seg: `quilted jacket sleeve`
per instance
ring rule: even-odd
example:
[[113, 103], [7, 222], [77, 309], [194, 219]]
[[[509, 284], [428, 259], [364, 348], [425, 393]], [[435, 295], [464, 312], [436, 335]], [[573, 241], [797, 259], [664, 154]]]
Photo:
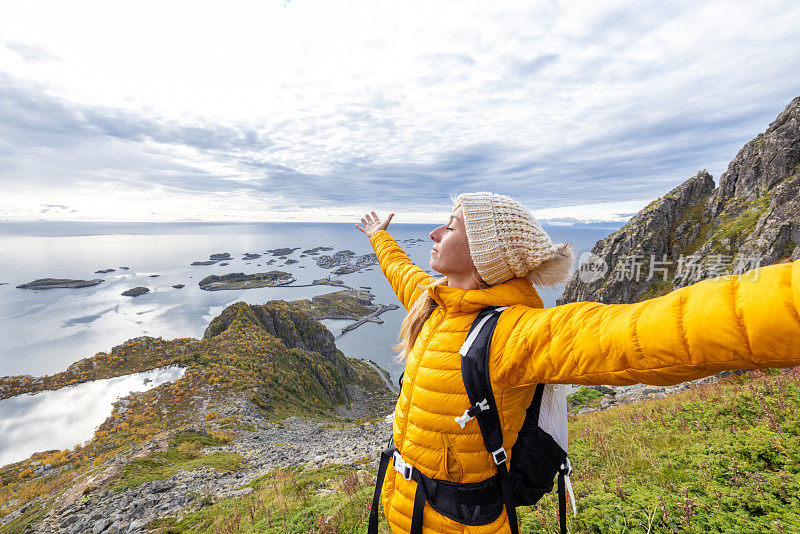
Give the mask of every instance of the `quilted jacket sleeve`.
[[422, 291], [416, 286], [420, 284], [431, 284], [435, 279], [413, 263], [391, 235], [385, 230], [376, 231], [369, 240], [374, 249], [381, 268], [401, 303], [408, 310]]
[[634, 304], [571, 303], [547, 309], [513, 306], [501, 314], [495, 334], [501, 333], [499, 343], [492, 342], [490, 357], [493, 380], [502, 388], [543, 382], [557, 383], [627, 385], [635, 383], [670, 385], [711, 375], [724, 370], [800, 366], [800, 261], [768, 266], [741, 275], [707, 279], [657, 298]]

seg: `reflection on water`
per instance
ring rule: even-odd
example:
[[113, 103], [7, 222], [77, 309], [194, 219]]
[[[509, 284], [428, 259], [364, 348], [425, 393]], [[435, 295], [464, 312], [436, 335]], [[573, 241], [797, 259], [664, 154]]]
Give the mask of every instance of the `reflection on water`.
[[172, 366], [113, 378], [92, 381], [51, 391], [16, 396], [0, 401], [0, 465], [20, 461], [39, 451], [71, 448], [90, 439], [98, 426], [111, 414], [113, 402], [133, 392], [144, 391], [182, 377], [185, 371], [184, 367]]

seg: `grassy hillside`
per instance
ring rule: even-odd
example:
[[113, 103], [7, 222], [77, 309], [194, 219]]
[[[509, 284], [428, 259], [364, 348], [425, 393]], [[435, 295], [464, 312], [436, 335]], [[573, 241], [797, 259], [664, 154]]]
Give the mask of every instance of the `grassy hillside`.
[[[617, 533], [698, 532], [800, 532], [800, 368], [767, 372], [755, 371], [705, 384], [668, 397], [573, 417], [570, 424], [571, 454], [575, 470], [572, 478], [578, 506], [578, 518], [568, 518], [571, 532]], [[252, 494], [212, 503], [181, 519], [160, 520], [150, 525], [161, 532], [364, 533], [375, 470], [338, 466], [314, 470], [280, 469], [251, 483]], [[557, 532], [556, 498], [552, 493], [533, 507], [519, 509], [523, 532]], [[382, 521], [381, 532], [390, 532]]]

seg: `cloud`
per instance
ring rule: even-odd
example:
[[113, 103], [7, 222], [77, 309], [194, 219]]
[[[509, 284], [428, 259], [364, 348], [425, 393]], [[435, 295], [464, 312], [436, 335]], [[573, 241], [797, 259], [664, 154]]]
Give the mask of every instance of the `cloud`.
[[[486, 189], [510, 195], [564, 224], [580, 220], [591, 205], [592, 220], [619, 221], [705, 167], [718, 178], [738, 149], [767, 126], [797, 92], [799, 6], [780, 2], [764, 6], [711, 1], [700, 4], [592, 2], [514, 4], [502, 7], [464, 1], [455, 8], [430, 2], [416, 10], [376, 3], [352, 13], [335, 6], [244, 4], [223, 13], [193, 9], [197, 24], [172, 31], [183, 10], [167, 8], [147, 41], [131, 48], [131, 24], [117, 23], [103, 3], [77, 13], [56, 4], [51, 7], [67, 29], [73, 19], [83, 17], [94, 38], [55, 28], [48, 34], [36, 31], [37, 10], [18, 6], [0, 25], [7, 36], [7, 69], [0, 73], [0, 207], [14, 218], [73, 213], [99, 217], [170, 216], [176, 219], [289, 217], [345, 217], [369, 207], [431, 216], [449, 209], [449, 194]], [[240, 25], [209, 38], [203, 27], [226, 27], [218, 18], [230, 17]], [[104, 199], [93, 207], [85, 203], [86, 196]], [[59, 50], [59, 61], [53, 61], [47, 50]]]
[[57, 61], [57, 57], [44, 48], [19, 42], [6, 42], [5, 46], [24, 60], [29, 63], [35, 63]]

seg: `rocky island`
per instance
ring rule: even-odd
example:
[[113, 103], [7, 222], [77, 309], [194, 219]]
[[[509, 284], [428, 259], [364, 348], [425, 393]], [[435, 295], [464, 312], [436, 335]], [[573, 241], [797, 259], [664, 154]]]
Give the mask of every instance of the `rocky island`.
[[268, 272], [251, 274], [247, 275], [243, 273], [233, 273], [222, 275], [211, 275], [204, 278], [199, 282], [200, 289], [211, 291], [226, 290], [249, 289], [265, 287], [274, 287], [289, 284], [296, 280], [290, 273], [276, 270]]
[[133, 288], [132, 288], [121, 293], [122, 296], [127, 296], [136, 297], [147, 293], [150, 291], [148, 287], [138, 286]]
[[304, 254], [311, 255], [315, 255], [323, 251], [329, 251], [334, 249], [330, 247], [319, 246], [311, 249], [308, 249], [301, 252]]
[[367, 322], [372, 322], [383, 325], [383, 320], [378, 317], [383, 312], [400, 308], [395, 304], [373, 304], [374, 295], [365, 290], [346, 289], [342, 291], [316, 296], [309, 300], [292, 301], [295, 305], [318, 320], [329, 319], [350, 319], [356, 322], [342, 328], [342, 332], [350, 331]]
[[98, 285], [104, 281], [103, 279], [82, 280], [70, 279], [42, 278], [44, 279], [38, 279], [28, 283], [16, 286], [17, 288], [24, 289], [41, 290], [59, 288], [78, 288]]
[[286, 256], [292, 254], [294, 251], [299, 249], [301, 247], [294, 247], [292, 248], [279, 248], [267, 250], [264, 254], [270, 254], [273, 256]]
[[374, 253], [358, 256], [352, 250], [342, 250], [330, 255], [323, 255], [314, 259], [318, 267], [329, 269], [336, 267], [332, 274], [349, 274], [374, 265], [378, 263], [376, 255]]

